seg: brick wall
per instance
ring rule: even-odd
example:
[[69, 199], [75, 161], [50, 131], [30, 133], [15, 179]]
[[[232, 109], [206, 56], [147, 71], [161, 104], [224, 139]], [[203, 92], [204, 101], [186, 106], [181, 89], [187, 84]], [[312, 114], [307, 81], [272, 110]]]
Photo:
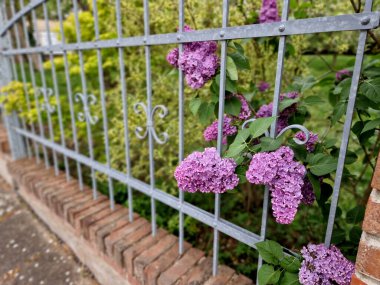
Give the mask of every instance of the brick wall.
[[365, 216], [362, 227], [363, 231], [356, 260], [356, 271], [351, 283], [351, 285], [362, 285], [366, 284], [370, 285], [375, 284], [380, 284], [380, 159], [378, 159], [372, 182], [372, 187], [373, 189], [368, 201]]

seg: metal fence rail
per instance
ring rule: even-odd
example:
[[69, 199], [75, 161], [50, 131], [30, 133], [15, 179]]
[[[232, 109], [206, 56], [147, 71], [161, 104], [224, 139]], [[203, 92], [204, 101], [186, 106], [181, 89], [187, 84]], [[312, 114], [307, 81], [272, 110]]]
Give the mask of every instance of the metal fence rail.
[[[83, 189], [82, 166], [90, 167], [94, 200], [97, 192], [96, 172], [107, 174], [110, 197], [110, 207], [114, 210], [113, 180], [118, 181], [126, 185], [128, 191], [129, 219], [133, 220], [133, 206], [132, 189], [151, 197], [151, 210], [152, 234], [156, 235], [156, 200], [179, 211], [179, 254], [183, 253], [184, 229], [184, 214], [189, 216], [213, 228], [214, 232], [213, 247], [213, 275], [217, 274], [219, 243], [219, 232], [223, 233], [254, 248], [256, 243], [266, 238], [269, 197], [269, 191], [266, 187], [264, 198], [260, 233], [254, 233], [220, 218], [221, 195], [216, 193], [214, 213], [210, 213], [185, 201], [183, 192], [179, 191], [179, 197], [168, 194], [155, 186], [154, 144], [164, 144], [169, 136], [165, 133], [158, 135], [154, 127], [154, 115], [156, 111], [163, 118], [167, 112], [166, 107], [161, 105], [153, 106], [152, 99], [151, 57], [150, 52], [152, 46], [167, 44], [178, 44], [181, 53], [184, 43], [213, 40], [219, 41], [221, 45], [221, 52], [217, 150], [222, 153], [222, 134], [226, 76], [227, 40], [247, 38], [268, 37], [279, 37], [277, 65], [272, 115], [278, 115], [286, 42], [287, 36], [315, 33], [360, 31], [354, 68], [335, 179], [328, 223], [325, 236], [325, 244], [329, 245], [331, 240], [354, 108], [368, 30], [379, 27], [380, 13], [371, 11], [373, 0], [366, 0], [364, 11], [357, 14], [295, 20], [288, 20], [289, 0], [284, 0], [281, 21], [273, 23], [228, 27], [229, 1], [223, 0], [222, 28], [184, 32], [184, 0], [178, 0], [179, 20], [177, 33], [150, 35], [148, 0], [143, 0], [144, 10], [144, 35], [132, 37], [123, 37], [122, 30], [120, 0], [115, 0], [117, 31], [117, 38], [110, 40], [100, 40], [97, 6], [97, 0], [92, 1], [95, 26], [95, 41], [83, 42], [81, 38], [81, 29], [78, 17], [78, 0], [73, 0], [73, 9], [75, 17], [77, 42], [66, 44], [63, 29], [63, 18], [61, 8], [61, 0], [56, 0], [62, 43], [53, 45], [49, 35], [48, 47], [31, 45], [27, 36], [23, 39], [26, 46], [21, 48], [17, 23], [21, 24], [26, 36], [26, 16], [31, 14], [32, 23], [37, 30], [36, 9], [42, 6], [46, 28], [49, 32], [49, 13], [46, 0], [33, 0], [25, 6], [23, 0], [19, 0], [20, 9], [16, 12], [14, 0], [8, 2], [2, 1], [0, 20], [1, 50], [0, 57], [5, 74], [13, 74], [13, 79], [18, 81], [17, 63], [19, 63], [29, 110], [29, 101], [23, 54], [27, 58], [32, 86], [45, 99], [42, 106], [36, 98], [36, 106], [38, 110], [38, 120], [36, 125], [32, 124], [28, 127], [22, 118], [20, 123], [15, 115], [8, 117], [8, 121], [13, 157], [18, 158], [25, 156], [36, 156], [36, 162], [40, 163], [39, 151], [41, 146], [45, 165], [49, 167], [48, 151], [52, 151], [54, 170], [58, 173], [59, 155], [62, 156], [67, 178], [71, 180], [68, 159], [75, 160], [80, 189]], [[131, 175], [130, 140], [131, 135], [128, 130], [128, 117], [127, 88], [125, 80], [120, 80], [124, 130], [126, 173], [112, 168], [110, 160], [110, 147], [108, 135], [108, 124], [101, 50], [107, 48], [118, 48], [119, 77], [125, 79], [124, 47], [141, 46], [145, 49], [147, 104], [139, 103], [134, 106], [134, 110], [146, 117], [146, 126], [137, 129], [136, 134], [139, 138], [148, 140], [149, 148], [149, 184], [135, 178]], [[94, 157], [92, 125], [97, 123], [97, 117], [91, 114], [90, 106], [96, 103], [96, 97], [88, 92], [86, 76], [84, 70], [83, 54], [85, 50], [96, 50], [105, 148], [106, 163], [101, 163]], [[53, 53], [62, 51], [68, 99], [70, 110], [74, 149], [67, 148], [64, 132], [62, 112]], [[180, 71], [178, 87], [179, 162], [184, 159], [184, 75]], [[73, 94], [69, 71], [68, 52], [76, 52], [79, 57], [81, 93]], [[89, 156], [83, 155], [79, 151], [76, 120], [84, 121], [86, 125]], [[53, 86], [47, 85], [43, 62], [43, 54], [48, 54], [52, 69]], [[32, 55], [37, 55], [42, 86], [37, 86], [35, 73], [32, 64]], [[50, 112], [58, 112], [59, 126], [53, 126]], [[75, 118], [74, 103], [83, 104], [83, 111]], [[41, 117], [42, 112], [46, 112], [48, 121], [47, 136]], [[270, 128], [270, 137], [276, 137], [276, 121]], [[49, 104], [49, 96], [55, 96], [57, 103], [55, 108]], [[59, 142], [54, 140], [54, 132], [58, 128], [60, 136]], [[16, 43], [12, 42], [11, 32], [15, 35]], [[7, 20], [7, 12], [10, 8], [11, 18]], [[259, 267], [263, 263], [260, 256]]]

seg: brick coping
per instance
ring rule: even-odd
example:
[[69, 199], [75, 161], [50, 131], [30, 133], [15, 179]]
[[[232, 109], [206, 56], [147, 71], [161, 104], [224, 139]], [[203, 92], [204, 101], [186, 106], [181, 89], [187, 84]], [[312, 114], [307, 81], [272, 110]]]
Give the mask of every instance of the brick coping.
[[147, 220], [135, 214], [133, 223], [128, 221], [128, 209], [117, 205], [114, 211], [109, 210], [109, 201], [106, 196], [99, 193], [97, 200], [93, 201], [91, 189], [86, 188], [81, 192], [76, 181], [66, 182], [63, 172], [55, 177], [52, 170], [36, 164], [34, 160], [28, 158], [8, 163], [8, 169], [19, 191], [20, 195], [34, 211], [62, 240], [68, 244], [80, 260], [89, 268], [100, 283], [114, 285], [122, 284], [177, 285], [181, 284], [232, 285], [252, 285], [253, 281], [224, 265], [219, 265], [219, 273], [216, 277], [211, 274], [211, 258], [205, 256], [204, 252], [185, 243], [185, 251], [183, 255], [178, 255], [178, 238], [162, 229], [158, 230], [156, 237], [151, 236], [151, 225]]

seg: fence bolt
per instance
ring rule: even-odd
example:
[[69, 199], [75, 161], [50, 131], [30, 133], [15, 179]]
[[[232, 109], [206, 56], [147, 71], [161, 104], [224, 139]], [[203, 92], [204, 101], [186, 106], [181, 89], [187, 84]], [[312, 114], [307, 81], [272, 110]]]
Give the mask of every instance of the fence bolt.
[[285, 26], [283, 24], [279, 26], [279, 31], [281, 32], [285, 31]]
[[220, 37], [224, 37], [225, 33], [224, 31], [220, 31]]
[[177, 40], [180, 40], [181, 39], [181, 35], [177, 35]]
[[365, 25], [369, 24], [370, 20], [371, 19], [367, 16], [361, 19], [361, 24], [364, 25]]
[[147, 42], [147, 38], [145, 37], [144, 36], [143, 42], [146, 43]]

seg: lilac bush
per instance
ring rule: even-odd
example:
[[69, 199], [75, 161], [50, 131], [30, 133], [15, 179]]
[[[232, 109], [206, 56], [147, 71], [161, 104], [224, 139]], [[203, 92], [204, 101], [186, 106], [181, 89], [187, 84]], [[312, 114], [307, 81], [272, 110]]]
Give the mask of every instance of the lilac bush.
[[239, 181], [238, 177], [235, 173], [236, 164], [233, 159], [225, 158], [221, 158], [215, 147], [211, 148], [207, 148], [202, 152], [194, 152], [184, 159], [176, 169], [174, 173], [174, 176], [177, 181], [179, 188], [183, 191], [194, 193], [198, 191], [204, 193], [223, 193], [236, 187]]
[[250, 110], [249, 104], [244, 96], [239, 94], [234, 94], [235, 97], [238, 98], [241, 103], [241, 108], [240, 112], [238, 116], [238, 119], [243, 120], [245, 120], [251, 117], [252, 113], [251, 108]]
[[302, 198], [301, 201], [302, 203], [309, 206], [313, 204], [316, 199], [316, 198], [311, 182], [305, 176], [304, 183], [304, 184], [301, 189]]
[[304, 177], [307, 169], [300, 163], [294, 160], [294, 152], [288, 147], [284, 146], [273, 152], [264, 152], [256, 154], [252, 157], [248, 170], [246, 173], [246, 177], [249, 182], [255, 184], [264, 184], [268, 186], [271, 192], [273, 214], [277, 222], [283, 224], [290, 224], [294, 219], [298, 206], [303, 198], [301, 190], [304, 184]]
[[339, 82], [348, 77], [351, 77], [352, 76], [352, 72], [346, 69], [343, 69], [339, 71], [335, 74], [336, 81]]
[[268, 82], [262, 81], [261, 81], [258, 86], [258, 90], [261, 92], [265, 92], [266, 91], [270, 88], [270, 84]]
[[327, 284], [349, 285], [350, 283], [351, 277], [354, 271], [354, 264], [345, 258], [339, 249], [333, 245], [327, 248], [324, 244], [314, 245], [316, 244], [310, 244], [302, 248], [301, 253], [304, 260], [303, 260], [299, 274], [299, 280], [301, 284], [306, 285], [324, 284], [329, 285]]

